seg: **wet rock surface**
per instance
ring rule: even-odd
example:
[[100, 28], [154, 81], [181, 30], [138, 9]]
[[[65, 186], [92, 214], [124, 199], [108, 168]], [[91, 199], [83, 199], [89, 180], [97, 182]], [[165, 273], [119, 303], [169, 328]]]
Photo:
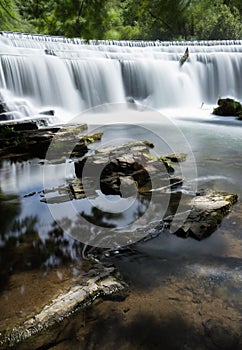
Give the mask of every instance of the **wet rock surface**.
[[239, 118], [237, 119], [242, 119], [242, 105], [237, 101], [233, 99], [229, 98], [221, 98], [217, 101], [218, 107], [214, 108], [213, 113], [213, 114], [221, 116], [236, 116]]
[[93, 303], [96, 298], [105, 296], [114, 297], [119, 296], [123, 298], [127, 295], [127, 285], [122, 281], [120, 276], [115, 268], [111, 266], [106, 266], [100, 263], [96, 263], [94, 268], [90, 269], [86, 277], [81, 276], [80, 278], [76, 277], [69, 286], [40, 310], [20, 324], [9, 330], [2, 330], [0, 333], [0, 345], [2, 349], [13, 348], [17, 347], [21, 349], [31, 348], [33, 349], [41, 346], [49, 342], [48, 337], [53, 338], [53, 334], [51, 331], [51, 327], [55, 327], [79, 310], [85, 308]]
[[[168, 157], [153, 157], [150, 153], [150, 149], [154, 146], [145, 140], [117, 146], [102, 148], [95, 153], [75, 161], [75, 170], [76, 178], [68, 181], [68, 185], [52, 189], [47, 189], [43, 192], [48, 195], [41, 201], [51, 204], [64, 202], [75, 199], [77, 200], [92, 196], [97, 196], [97, 190], [99, 190], [105, 195], [117, 195], [126, 198], [136, 194], [149, 197], [154, 189], [156, 182], [159, 186], [164, 187], [164, 190], [178, 187], [182, 185], [182, 178], [178, 176], [173, 175], [174, 170]], [[180, 155], [172, 155], [172, 158], [180, 159]], [[99, 134], [94, 134], [95, 140], [98, 139]], [[75, 151], [74, 148], [72, 155]]]
[[[126, 191], [127, 195], [132, 192], [132, 180], [135, 185], [139, 193], [149, 193], [153, 188], [152, 179], [158, 177], [160, 183], [166, 186], [169, 181], [176, 180], [171, 183], [175, 186], [176, 182], [181, 182], [181, 179], [174, 178], [171, 175], [174, 171], [171, 165], [168, 165], [168, 160], [164, 157], [159, 158], [153, 157], [150, 153], [150, 149], [153, 145], [146, 141], [132, 142], [128, 144], [100, 149], [97, 153], [92, 156], [85, 158], [80, 161], [75, 162], [75, 170], [77, 178], [87, 177], [93, 184], [92, 188], [100, 188], [104, 194], [123, 195]], [[100, 185], [96, 182], [100, 180]]]
[[[163, 192], [182, 186], [182, 178], [172, 175], [174, 169], [171, 165], [171, 159], [174, 162], [184, 161], [186, 155], [182, 154], [174, 154], [169, 156], [153, 157], [150, 153], [150, 144], [147, 142], [137, 142], [124, 145], [105, 148], [101, 149], [96, 153], [75, 162], [75, 170], [77, 178], [69, 181], [68, 185], [50, 190], [45, 190], [46, 196], [41, 200], [49, 204], [68, 202], [74, 199], [78, 200], [90, 197], [97, 197], [97, 188], [105, 195], [118, 195], [125, 198], [137, 194], [148, 198], [158, 188], [154, 188], [155, 180], [158, 179], [159, 187], [159, 195]], [[207, 189], [196, 193], [187, 206], [189, 213], [185, 220], [181, 219], [179, 214], [173, 214], [163, 218], [155, 230], [157, 234], [170, 227], [174, 223], [177, 228], [174, 233], [178, 236], [184, 238], [190, 237], [199, 240], [205, 239], [213, 233], [220, 225], [224, 216], [231, 210], [233, 204], [237, 202], [238, 196], [235, 194], [214, 191]], [[176, 208], [179, 204], [179, 192], [176, 197], [173, 192], [172, 200], [169, 207], [176, 206], [172, 209], [175, 213]]]
[[22, 156], [29, 158], [37, 157], [41, 159], [45, 158], [48, 150], [51, 144], [51, 155], [52, 159], [59, 159], [64, 156], [67, 157], [82, 157], [88, 150], [87, 145], [96, 141], [100, 141], [102, 134], [87, 135], [87, 124], [75, 125], [64, 125], [50, 127], [45, 125], [45, 120], [37, 120], [39, 121], [17, 122], [12, 122], [0, 124], [0, 135], [1, 139], [0, 146], [0, 158], [14, 158]]
[[[220, 192], [206, 189], [196, 193], [196, 196], [191, 199], [187, 199], [186, 209], [190, 213], [184, 217], [184, 213], [173, 214], [165, 217], [160, 221], [154, 221], [153, 223], [143, 227], [142, 230], [144, 230], [148, 233], [142, 241], [147, 241], [165, 233], [169, 232], [183, 239], [190, 238], [200, 241], [209, 237], [213, 233], [214, 233], [221, 224], [224, 217], [231, 211], [232, 207], [238, 200], [238, 195], [224, 192]], [[179, 204], [179, 194], [174, 197], [170, 203], [170, 207], [174, 206], [174, 208], [169, 208], [175, 211]]]
[[236, 203], [238, 199], [238, 195], [224, 192], [220, 192], [209, 190], [199, 192], [192, 202], [192, 207], [189, 215], [185, 221], [181, 226], [175, 233], [177, 235], [184, 238], [191, 237], [200, 240], [206, 238], [214, 232], [218, 227], [221, 223], [224, 216], [229, 212], [232, 207], [232, 205]]

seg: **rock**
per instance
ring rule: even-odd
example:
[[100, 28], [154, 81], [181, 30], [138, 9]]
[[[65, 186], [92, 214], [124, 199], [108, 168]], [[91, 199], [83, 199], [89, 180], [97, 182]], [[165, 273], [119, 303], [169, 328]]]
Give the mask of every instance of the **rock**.
[[[38, 157], [42, 159], [45, 158], [48, 149], [51, 143], [51, 154], [53, 159], [59, 159], [64, 156], [67, 157], [83, 157], [88, 150], [87, 145], [96, 141], [100, 141], [103, 133], [98, 133], [91, 135], [83, 135], [87, 128], [86, 124], [75, 126], [77, 125], [48, 127], [42, 126], [39, 130], [38, 126], [40, 121], [30, 121], [28, 122], [15, 122], [0, 124], [0, 156], [5, 157], [6, 153], [10, 157], [25, 155], [31, 157]], [[69, 145], [74, 145], [72, 150]]]
[[[200, 241], [201, 240], [206, 238], [212, 234], [220, 225], [225, 215], [228, 214], [232, 207], [232, 205], [236, 203], [238, 199], [238, 195], [224, 192], [220, 192], [209, 190], [204, 190], [199, 193], [191, 200], [187, 201], [186, 208], [186, 212], [190, 210], [188, 217], [184, 219], [183, 213], [176, 214], [176, 212], [179, 202], [173, 204], [177, 207], [172, 210], [174, 214], [172, 214], [156, 222], [151, 223], [141, 229], [148, 233], [143, 240], [144, 242], [172, 229], [172, 233], [181, 238], [186, 238], [190, 237]], [[172, 201], [169, 206], [169, 209], [172, 205]], [[176, 231], [173, 230], [177, 227]]]
[[128, 97], [127, 96], [126, 101], [131, 104], [136, 104], [135, 99], [132, 97]]
[[13, 131], [21, 131], [34, 130], [38, 130], [38, 127], [37, 122], [33, 121], [27, 121], [21, 122], [11, 121], [13, 122], [3, 123], [5, 124], [0, 124], [0, 134], [4, 133], [5, 130], [9, 130], [10, 129]]
[[9, 112], [8, 108], [7, 107], [6, 103], [1, 101], [0, 104], [0, 114]]
[[[79, 200], [88, 197], [98, 197], [97, 190], [101, 190], [104, 195], [118, 195], [124, 198], [140, 195], [146, 197], [157, 191], [160, 192], [165, 191], [169, 188], [173, 189], [181, 186], [183, 181], [181, 177], [170, 175], [175, 171], [168, 162], [166, 157], [162, 158], [154, 157], [148, 152], [154, 145], [144, 140], [123, 145], [103, 148], [99, 150], [94, 154], [84, 158], [75, 162], [75, 170], [77, 178], [68, 180], [68, 184], [55, 188], [45, 190], [45, 197], [40, 201], [50, 204], [66, 202], [70, 201], [74, 199]], [[93, 134], [94, 138], [100, 138], [101, 134]], [[157, 182], [160, 187], [154, 187]], [[84, 136], [84, 140], [91, 138]]]
[[241, 103], [230, 98], [225, 98], [223, 99], [219, 99], [217, 103], [218, 105], [218, 107], [214, 108], [213, 113], [213, 114], [221, 116], [238, 116], [240, 119], [242, 116], [242, 105], [240, 104]]
[[1, 121], [5, 121], [14, 120], [14, 117], [12, 113], [11, 112], [7, 112], [5, 113], [1, 113], [0, 115], [0, 119]]
[[163, 163], [168, 171], [169, 172], [174, 172], [174, 170], [171, 164], [170, 158], [169, 160], [166, 156], [160, 156], [160, 159]]
[[78, 311], [85, 308], [93, 303], [96, 298], [110, 296], [116, 297], [120, 295], [123, 299], [127, 294], [127, 285], [122, 281], [120, 276], [114, 267], [109, 267], [99, 263], [97, 267], [93, 267], [93, 276], [85, 278], [82, 276], [70, 282], [70, 286], [58, 295], [53, 298], [48, 304], [34, 314], [29, 316], [25, 321], [10, 330], [6, 330], [0, 334], [0, 345], [1, 349], [6, 349], [19, 347], [25, 349], [41, 348], [55, 339], [56, 333], [59, 334], [60, 323], [66, 321]]
[[46, 55], [49, 55], [56, 56], [55, 52], [53, 51], [55, 50], [49, 49], [45, 49], [44, 51]]
[[179, 62], [180, 64], [181, 67], [187, 60], [189, 56], [189, 51], [188, 46], [185, 51], [185, 52], [181, 58]]
[[49, 111], [44, 111], [38, 113], [42, 115], [54, 116], [55, 112], [54, 110], [47, 110]]
[[171, 154], [167, 156], [166, 155], [166, 159], [167, 159], [172, 162], [175, 163], [179, 163], [185, 161], [187, 156], [185, 153], [180, 153], [176, 154]]
[[210, 190], [205, 191], [200, 193], [193, 199], [191, 212], [185, 221], [179, 228], [175, 233], [177, 236], [185, 238], [190, 237], [201, 240], [211, 235], [218, 227], [221, 223], [223, 218], [230, 210], [233, 204], [237, 203], [238, 197], [236, 194], [232, 194], [224, 192], [218, 192]]
[[35, 192], [31, 192], [29, 193], [24, 195], [24, 198], [31, 197], [35, 195], [37, 193]]
[[[154, 157], [149, 153], [151, 143], [138, 141], [119, 146], [107, 147], [100, 150], [94, 154], [79, 161], [75, 162], [75, 169], [76, 175], [80, 180], [83, 177], [88, 178], [90, 183], [90, 188], [96, 189], [100, 187], [101, 191], [107, 195], [123, 195], [126, 197], [128, 188], [134, 193], [134, 185], [138, 188], [135, 190], [141, 193], [148, 193], [153, 190], [150, 178], [159, 177], [159, 184], [166, 186], [171, 183], [171, 181], [175, 179], [170, 175], [174, 170], [166, 159]], [[176, 178], [174, 185], [182, 180]], [[120, 186], [123, 187], [124, 193], [122, 193]]]

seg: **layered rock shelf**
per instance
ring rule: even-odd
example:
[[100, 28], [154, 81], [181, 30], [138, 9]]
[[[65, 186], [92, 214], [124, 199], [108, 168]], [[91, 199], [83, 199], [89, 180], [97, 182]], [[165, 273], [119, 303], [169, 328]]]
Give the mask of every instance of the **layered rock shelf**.
[[191, 204], [191, 210], [189, 215], [183, 224], [178, 229], [175, 233], [177, 236], [185, 238], [190, 237], [200, 240], [206, 238], [212, 234], [218, 227], [221, 223], [224, 216], [228, 214], [232, 207], [232, 205], [236, 203], [238, 199], [238, 195], [224, 192], [219, 192], [210, 190], [206, 190], [197, 193], [197, 196], [193, 200]]
[[185, 155], [176, 155], [156, 157], [151, 155], [150, 150], [154, 146], [147, 141], [139, 141], [117, 146], [101, 148], [94, 154], [75, 161], [75, 168], [76, 178], [69, 180], [67, 185], [52, 189], [45, 189], [45, 197], [41, 200], [50, 204], [63, 202], [75, 199], [79, 200], [91, 196], [96, 196], [97, 189], [101, 190], [104, 195], [118, 195], [125, 198], [137, 193], [143, 196], [150, 196], [157, 182], [162, 187], [171, 189], [182, 185], [182, 178], [174, 175], [174, 169], [172, 165], [171, 158], [177, 163], [181, 158], [184, 160]]
[[[45, 126], [45, 120], [37, 120], [39, 121], [16, 122], [16, 121], [0, 124], [0, 158], [10, 158], [23, 157], [30, 158], [37, 157], [41, 159], [44, 159], [51, 144], [51, 156], [57, 159], [63, 156], [70, 157], [82, 157], [88, 150], [87, 145], [101, 139], [102, 135], [101, 133], [91, 135], [87, 135], [87, 124], [75, 125]], [[69, 150], [68, 144], [74, 140], [75, 142], [75, 147], [71, 150]]]

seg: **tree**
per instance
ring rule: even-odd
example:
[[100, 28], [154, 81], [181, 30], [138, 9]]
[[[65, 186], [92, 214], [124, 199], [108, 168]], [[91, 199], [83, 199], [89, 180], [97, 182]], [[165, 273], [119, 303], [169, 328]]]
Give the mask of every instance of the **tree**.
[[240, 39], [242, 34], [242, 29], [241, 18], [238, 9], [234, 7], [230, 8], [225, 4], [221, 2], [217, 2], [215, 6], [211, 6], [207, 8], [207, 10], [203, 12], [203, 16], [200, 16], [200, 19], [197, 20], [195, 27], [195, 37], [198, 39], [208, 40], [229, 39]]
[[[90, 39], [157, 40], [216, 39], [236, 39], [241, 37], [242, 30], [241, 28], [242, 6], [241, 0], [129, 0], [27, 0], [16, 0], [19, 9], [20, 15], [30, 23], [35, 32], [49, 34]], [[12, 17], [15, 16], [14, 0], [0, 0], [9, 9]]]
[[127, 0], [123, 2], [123, 9], [124, 25], [138, 29], [137, 32], [141, 39], [154, 40], [158, 39], [162, 40], [181, 39], [186, 39], [188, 34], [187, 25], [187, 20], [190, 9], [191, 0], [169, 0], [165, 1], [157, 0], [145, 0], [141, 1], [135, 0]]
[[61, 0], [57, 1], [51, 0], [29, 0], [26, 4], [26, 0], [18, 0], [18, 2], [22, 15], [35, 26], [37, 32], [55, 35], [64, 35], [70, 37], [80, 37], [88, 39], [101, 38], [103, 37], [106, 30], [106, 23], [108, 18], [107, 13], [108, 14], [110, 0]]
[[18, 31], [22, 28], [26, 29], [30, 29], [26, 22], [22, 21], [21, 16], [20, 16], [16, 5], [14, 1], [15, 0], [0, 0], [0, 30], [5, 31]]

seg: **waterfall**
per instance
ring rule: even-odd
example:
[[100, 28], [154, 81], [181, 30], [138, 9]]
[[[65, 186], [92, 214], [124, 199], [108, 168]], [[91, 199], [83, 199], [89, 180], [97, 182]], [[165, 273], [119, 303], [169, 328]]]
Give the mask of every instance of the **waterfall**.
[[[67, 117], [71, 116], [98, 105], [120, 102], [124, 103], [130, 99], [158, 109], [171, 108], [196, 107], [202, 103], [215, 104], [219, 97], [230, 96], [242, 101], [242, 81], [240, 77], [242, 70], [242, 41], [218, 41], [164, 42], [156, 41], [152, 42], [136, 41], [87, 41], [77, 38], [71, 39], [59, 37], [2, 32], [0, 36], [0, 87], [1, 109], [0, 120], [32, 117], [42, 111], [53, 109]], [[189, 58], [182, 66], [178, 63], [187, 46], [189, 50]]]

